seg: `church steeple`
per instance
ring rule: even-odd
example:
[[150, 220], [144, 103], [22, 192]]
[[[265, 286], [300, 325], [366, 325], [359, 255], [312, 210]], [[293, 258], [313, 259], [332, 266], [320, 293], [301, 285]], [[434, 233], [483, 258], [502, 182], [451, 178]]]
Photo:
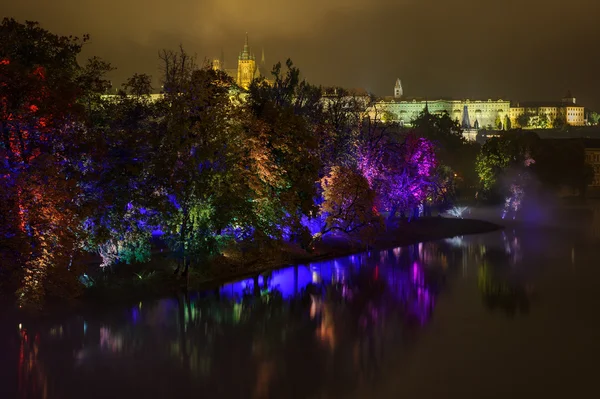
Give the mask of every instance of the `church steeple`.
[[238, 86], [242, 88], [247, 90], [250, 86], [252, 81], [257, 77], [257, 67], [254, 55], [252, 53], [249, 45], [248, 34], [246, 31], [245, 41], [243, 49], [239, 56], [238, 61], [237, 77], [236, 82]]
[[246, 31], [245, 39], [245, 43], [242, 51], [240, 54], [239, 59], [242, 60], [249, 60], [254, 58], [251, 53], [249, 45], [248, 37], [248, 33]]
[[400, 79], [398, 77], [394, 88], [394, 98], [399, 99], [402, 97], [403, 93], [403, 91]]
[[261, 65], [264, 66], [265, 64], [265, 57], [264, 46], [262, 49], [261, 61]]

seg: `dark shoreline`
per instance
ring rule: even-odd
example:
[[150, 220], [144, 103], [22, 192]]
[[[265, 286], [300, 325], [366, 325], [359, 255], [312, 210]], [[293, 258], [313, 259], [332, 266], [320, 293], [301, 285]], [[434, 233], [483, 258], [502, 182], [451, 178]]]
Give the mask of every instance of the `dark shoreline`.
[[247, 278], [293, 265], [299, 265], [328, 260], [372, 250], [378, 251], [465, 235], [481, 234], [503, 229], [503, 226], [477, 219], [460, 219], [434, 217], [419, 219], [411, 222], [399, 221], [395, 227], [381, 234], [370, 248], [354, 244], [350, 240], [338, 237], [327, 238], [317, 245], [313, 253], [297, 253], [277, 260], [258, 262], [261, 266], [255, 267], [256, 262], [233, 271], [209, 275], [190, 277], [190, 283], [186, 286], [182, 280], [173, 275], [172, 271], [163, 270], [158, 272], [159, 283], [133, 289], [127, 286], [98, 290], [87, 290], [82, 297], [72, 302], [56, 301], [48, 302], [42, 311], [38, 312], [37, 316], [55, 316], [62, 313], [70, 313], [74, 311], [106, 310], [118, 306], [124, 306], [150, 300], [199, 291], [209, 291], [229, 282]]

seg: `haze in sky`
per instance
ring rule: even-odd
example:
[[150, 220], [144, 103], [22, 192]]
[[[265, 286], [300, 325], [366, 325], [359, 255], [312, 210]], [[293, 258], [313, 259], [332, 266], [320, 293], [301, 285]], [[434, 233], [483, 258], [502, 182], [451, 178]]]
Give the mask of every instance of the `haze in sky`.
[[598, 23], [600, 2], [593, 0], [451, 0], [279, 0], [0, 0], [3, 15], [18, 19], [39, 21], [43, 27], [59, 34], [90, 34], [92, 39], [83, 52], [85, 56], [98, 55], [119, 68], [110, 75], [116, 85], [135, 72], [153, 74], [158, 85], [158, 50], [165, 48], [176, 48], [180, 43], [201, 60], [219, 57], [223, 49], [227, 67], [234, 68], [247, 31], [254, 52], [259, 58], [263, 47], [268, 65], [291, 58], [310, 83], [366, 89], [378, 95], [391, 95], [396, 78], [402, 78], [405, 95], [423, 97], [503, 98], [513, 100], [558, 100], [570, 89], [579, 103], [600, 111], [600, 27]]

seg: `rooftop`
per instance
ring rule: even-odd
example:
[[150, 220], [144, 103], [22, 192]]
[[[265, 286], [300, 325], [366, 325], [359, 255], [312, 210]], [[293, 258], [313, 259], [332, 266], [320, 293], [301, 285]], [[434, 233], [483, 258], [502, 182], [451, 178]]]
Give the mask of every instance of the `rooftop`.
[[518, 102], [512, 105], [515, 107], [529, 108], [550, 107], [563, 107], [567, 106], [572, 107], [579, 107], [583, 108], [583, 106], [567, 102], [557, 101], [529, 101], [525, 102]]

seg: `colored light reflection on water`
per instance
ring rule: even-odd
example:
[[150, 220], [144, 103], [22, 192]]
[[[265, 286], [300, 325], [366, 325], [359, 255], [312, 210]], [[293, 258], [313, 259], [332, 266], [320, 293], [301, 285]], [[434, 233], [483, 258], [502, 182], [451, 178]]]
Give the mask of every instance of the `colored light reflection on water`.
[[[424, 388], [426, 397], [448, 397], [432, 394], [437, 388], [458, 394], [482, 381], [493, 387], [492, 375], [502, 382], [523, 377], [522, 385], [536, 382], [536, 374], [526, 367], [534, 365], [548, 382], [547, 372], [559, 383], [571, 377], [560, 368], [562, 364], [582, 375], [587, 371], [568, 359], [593, 357], [597, 331], [587, 315], [595, 312], [597, 300], [592, 288], [599, 269], [591, 267], [590, 259], [598, 260], [594, 245], [583, 245], [574, 234], [554, 236], [545, 231], [521, 233], [512, 230], [415, 245], [294, 266], [229, 283], [205, 292], [182, 294], [99, 312], [89, 311], [37, 321], [20, 316], [6, 321], [0, 313], [0, 339], [9, 345], [0, 358], [0, 398], [51, 398], [140, 397], [147, 398], [208, 396], [229, 398], [288, 397], [347, 397], [357, 390], [365, 389], [358, 397], [386, 397], [417, 396]], [[508, 354], [526, 356], [528, 362], [510, 363]], [[544, 275], [543, 291], [535, 282]], [[577, 255], [577, 267], [572, 267], [575, 250]], [[443, 384], [428, 383], [442, 378]], [[540, 242], [552, 244], [542, 248]], [[554, 311], [563, 302], [560, 312]]]

